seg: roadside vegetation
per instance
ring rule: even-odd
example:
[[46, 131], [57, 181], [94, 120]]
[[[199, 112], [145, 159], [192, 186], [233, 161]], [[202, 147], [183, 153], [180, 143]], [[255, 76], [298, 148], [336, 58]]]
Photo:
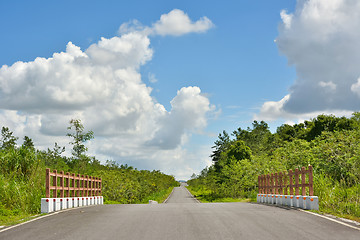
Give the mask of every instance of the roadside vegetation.
[[276, 133], [271, 133], [267, 123], [254, 121], [252, 128], [243, 129], [239, 128], [230, 135], [225, 131], [220, 134], [213, 147], [212, 159], [214, 164], [208, 168], [203, 169], [199, 175], [194, 174], [188, 182], [190, 191], [199, 199], [206, 202], [221, 201], [225, 198], [242, 199], [250, 199], [256, 201], [258, 175], [298, 168], [311, 164], [314, 169], [314, 194], [319, 196], [320, 211], [327, 213], [360, 221], [360, 112], [353, 114], [351, 118], [321, 115], [309, 121], [291, 126], [286, 124], [278, 127]]
[[66, 149], [55, 143], [53, 149], [48, 149], [44, 151], [37, 150], [34, 146], [33, 142], [29, 137], [25, 136], [21, 145], [17, 146], [18, 139], [9, 128], [5, 127], [1, 128], [0, 149], [0, 226], [5, 225], [9, 225], [21, 221], [27, 220], [34, 215], [40, 214], [40, 202], [41, 198], [45, 197], [45, 169], [48, 168], [60, 171], [83, 174], [102, 178], [102, 190], [105, 203], [146, 203], [150, 200], [156, 200], [160, 202], [167, 197], [170, 193], [173, 187], [178, 185], [173, 176], [166, 175], [158, 171], [139, 170], [127, 165], [119, 165], [114, 161], [107, 161], [104, 165], [94, 157], [86, 155], [87, 149], [84, 143], [95, 137], [92, 131], [84, 132], [84, 128], [80, 120], [74, 119], [70, 121], [67, 135], [70, 139], [73, 146], [71, 157], [62, 156]]

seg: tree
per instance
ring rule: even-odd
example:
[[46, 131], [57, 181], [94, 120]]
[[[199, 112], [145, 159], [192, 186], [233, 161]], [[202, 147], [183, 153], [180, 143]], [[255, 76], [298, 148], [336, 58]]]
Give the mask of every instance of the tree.
[[273, 147], [272, 144], [273, 140], [272, 138], [272, 134], [269, 129], [269, 127], [267, 123], [263, 121], [257, 122], [259, 121], [254, 121], [252, 124], [252, 129], [248, 127], [246, 131], [240, 128], [232, 133], [232, 135], [236, 137], [236, 140], [240, 140], [244, 141], [247, 146], [251, 148], [252, 152], [256, 154], [260, 154], [266, 152]]
[[22, 147], [26, 148], [30, 150], [34, 150], [35, 149], [34, 144], [32, 140], [32, 139], [27, 136], [24, 137], [24, 143], [23, 141]]
[[247, 146], [246, 146], [244, 141], [240, 140], [239, 140], [235, 142], [230, 146], [228, 151], [227, 152], [227, 157], [229, 158], [233, 157], [238, 161], [245, 159], [251, 160], [251, 149]]
[[220, 156], [222, 152], [225, 152], [228, 148], [230, 146], [231, 142], [230, 138], [227, 132], [224, 130], [222, 134], [220, 133], [218, 137], [219, 139], [214, 142], [215, 146], [211, 147], [215, 149], [210, 157], [212, 158], [212, 161], [216, 163], [217, 162], [220, 160]]
[[0, 149], [5, 149], [14, 148], [16, 146], [16, 142], [18, 138], [14, 136], [13, 137], [13, 132], [10, 131], [8, 127], [2, 127], [1, 134], [2, 136], [1, 141], [1, 145]]
[[68, 162], [66, 157], [62, 157], [61, 155], [64, 151], [65, 153], [65, 147], [63, 147], [59, 146], [55, 141], [55, 144], [53, 150], [48, 148], [46, 153], [44, 157], [45, 161], [45, 165], [48, 167], [56, 169], [60, 169], [64, 170], [64, 171], [69, 169], [69, 166], [66, 165], [71, 162], [70, 161]]
[[73, 156], [77, 158], [78, 159], [82, 158], [81, 157], [88, 149], [83, 143], [94, 138], [92, 130], [86, 133], [82, 132], [84, 131], [84, 127], [82, 124], [80, 119], [73, 119], [69, 121], [70, 125], [67, 130], [72, 130], [74, 127], [75, 133], [69, 133], [66, 135], [74, 139], [69, 143], [73, 145], [73, 153], [72, 151]]

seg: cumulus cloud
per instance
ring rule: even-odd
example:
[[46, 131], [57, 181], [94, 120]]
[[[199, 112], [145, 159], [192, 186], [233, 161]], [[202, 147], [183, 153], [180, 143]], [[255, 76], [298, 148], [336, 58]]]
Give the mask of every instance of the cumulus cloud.
[[140, 22], [136, 20], [132, 20], [126, 23], [122, 24], [118, 30], [119, 34], [123, 34], [131, 32], [136, 32], [145, 35], [156, 35], [165, 36], [169, 35], [174, 36], [179, 36], [191, 33], [203, 33], [215, 26], [210, 19], [205, 16], [194, 22], [190, 19], [188, 15], [181, 10], [175, 9], [168, 13], [161, 15], [160, 20], [154, 23], [151, 27], [147, 26], [143, 26]]
[[187, 131], [190, 131], [203, 128], [207, 122], [206, 113], [210, 112], [211, 108], [209, 100], [205, 96], [201, 95], [201, 90], [197, 87], [184, 87], [177, 92], [177, 96], [171, 101], [172, 110], [159, 119], [161, 128], [156, 131], [154, 138], [150, 140], [147, 144], [159, 147], [165, 149], [172, 149], [181, 144], [186, 136]]
[[265, 115], [270, 105], [276, 105], [281, 109], [273, 114], [277, 115], [280, 110], [284, 115], [289, 114], [301, 115], [316, 112], [322, 112], [355, 111], [359, 110], [360, 96], [358, 92], [358, 81], [360, 74], [360, 31], [360, 2], [344, 0], [298, 0], [296, 9], [293, 13], [281, 12], [282, 22], [279, 27], [279, 35], [276, 40], [279, 51], [288, 58], [289, 64], [295, 67], [297, 76], [296, 80], [289, 90], [289, 96], [277, 103], [272, 102], [264, 104], [259, 115]]
[[169, 35], [178, 36], [193, 32], [196, 33], [202, 33], [213, 27], [214, 25], [211, 20], [206, 17], [201, 17], [197, 22], [192, 22], [188, 15], [181, 10], [175, 9], [170, 12], [166, 14], [161, 15], [160, 20], [155, 23], [152, 28], [153, 34], [163, 35]]
[[[199, 87], [182, 87], [171, 102], [172, 107], [169, 112], [151, 96], [152, 89], [143, 82], [140, 72], [141, 67], [152, 59], [153, 50], [150, 46], [149, 32], [150, 27], [143, 27], [135, 20], [135, 26], [121, 25], [122, 35], [109, 38], [102, 38], [96, 43], [83, 50], [71, 42], [67, 43], [65, 52], [55, 53], [49, 58], [38, 58], [29, 62], [17, 62], [10, 66], [5, 65], [0, 68], [0, 121], [3, 126], [8, 126], [20, 137], [27, 135], [35, 140], [36, 145], [44, 148], [51, 147], [55, 141], [62, 144], [67, 144], [69, 140], [65, 137], [69, 120], [73, 118], [80, 118], [85, 126], [95, 132], [96, 139], [90, 143], [93, 154], [122, 162], [152, 169], [156, 167], [168, 172], [170, 166], [175, 162], [179, 162], [178, 158], [188, 154], [183, 148], [187, 138], [207, 125], [207, 114], [213, 110], [208, 98], [202, 94]], [[174, 10], [154, 24], [154, 31], [158, 34], [164, 35], [168, 34], [179, 35], [191, 32], [200, 32], [207, 31], [205, 25], [212, 22], [205, 17], [194, 23], [181, 10]], [[150, 82], [156, 82], [155, 74], [149, 76]], [[158, 160], [153, 159], [158, 156], [167, 156]], [[175, 30], [166, 30], [173, 25]], [[187, 162], [186, 165], [190, 168], [192, 162]], [[184, 23], [184, 28], [179, 27]], [[193, 173], [188, 171], [189, 176]]]

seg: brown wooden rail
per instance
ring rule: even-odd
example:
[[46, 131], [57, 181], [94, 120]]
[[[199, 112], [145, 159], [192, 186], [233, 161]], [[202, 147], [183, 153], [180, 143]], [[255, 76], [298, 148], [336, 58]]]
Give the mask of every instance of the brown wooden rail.
[[59, 198], [68, 197], [79, 197], [96, 196], [100, 196], [101, 194], [102, 181], [101, 178], [86, 176], [78, 174], [72, 173], [64, 173], [63, 171], [57, 172], [57, 170], [53, 170], [52, 173], [47, 167], [46, 172], [46, 198], [50, 198], [50, 197], [54, 198], [61, 197]]
[[[259, 193], [264, 194], [272, 194], [289, 195], [294, 195], [294, 188], [295, 190], [295, 195], [300, 195], [300, 187], [301, 189], [301, 195], [305, 196], [308, 193], [311, 196], [313, 196], [313, 169], [310, 164], [306, 170], [303, 166], [300, 171], [297, 167], [294, 172], [292, 170], [281, 172], [258, 176]], [[308, 187], [308, 192], [306, 190]], [[308, 175], [308, 177], [305, 176]]]

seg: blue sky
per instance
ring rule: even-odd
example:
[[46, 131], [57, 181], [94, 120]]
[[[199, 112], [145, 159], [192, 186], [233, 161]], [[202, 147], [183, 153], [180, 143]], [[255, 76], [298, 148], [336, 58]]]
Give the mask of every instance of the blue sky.
[[210, 164], [211, 147], [222, 129], [231, 132], [239, 127], [244, 128], [249, 127], [254, 119], [267, 121], [273, 131], [282, 123], [295, 123], [315, 116], [320, 113], [346, 115], [359, 109], [360, 86], [358, 29], [360, 22], [357, 12], [360, 8], [356, 1], [335, 0], [221, 1], [84, 1], [0, 1], [0, 101], [0, 125], [8, 126], [18, 136], [29, 135], [39, 148], [45, 149], [57, 142], [66, 146], [70, 155], [69, 139], [65, 138], [68, 121], [72, 118], [81, 118], [85, 126], [95, 131], [95, 140], [89, 143], [90, 153], [103, 161], [110, 159], [142, 169], [159, 169], [180, 179], [186, 179]]

